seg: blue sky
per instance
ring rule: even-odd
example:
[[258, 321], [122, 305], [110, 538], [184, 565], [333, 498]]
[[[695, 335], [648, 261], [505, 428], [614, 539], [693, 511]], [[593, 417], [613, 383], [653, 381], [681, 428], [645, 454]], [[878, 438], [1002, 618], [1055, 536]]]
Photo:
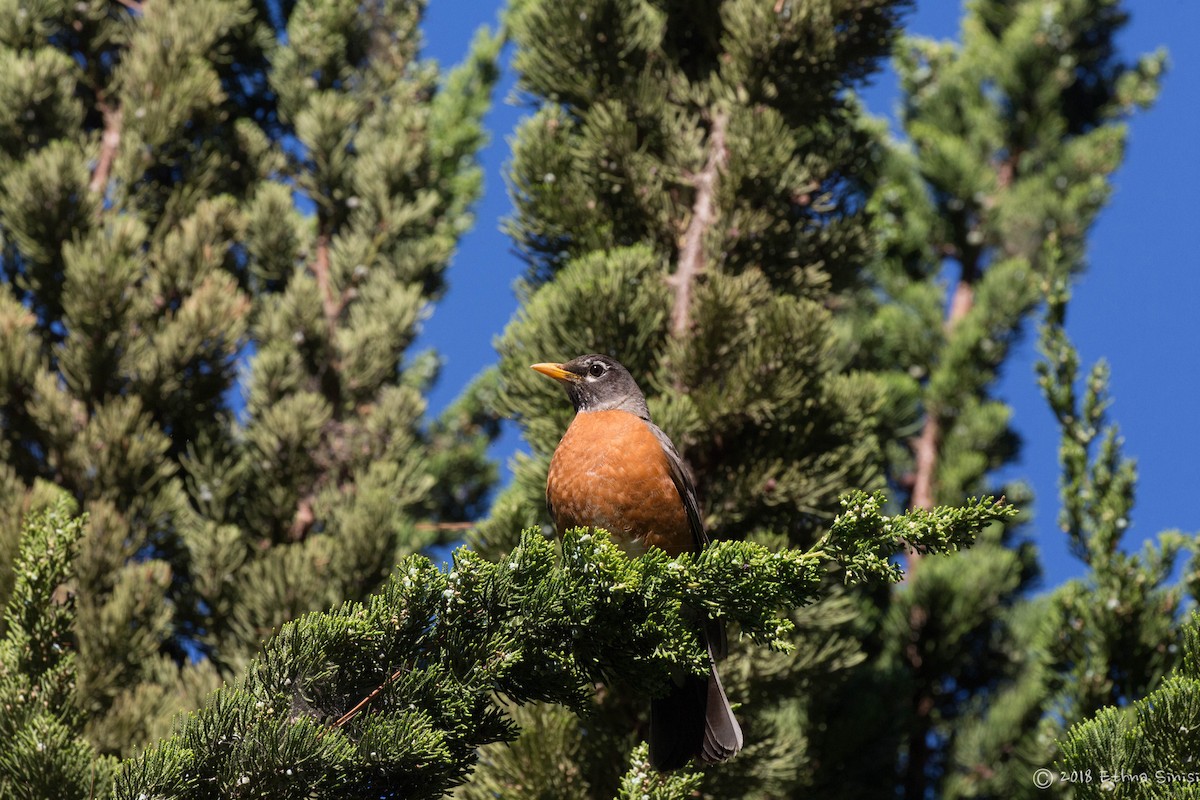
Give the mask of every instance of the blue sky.
[[[1110, 416], [1123, 430], [1126, 454], [1136, 458], [1139, 470], [1138, 499], [1126, 545], [1130, 549], [1167, 528], [1200, 533], [1200, 503], [1195, 502], [1200, 475], [1200, 356], [1200, 90], [1200, 4], [1194, 0], [1134, 0], [1125, 4], [1133, 16], [1118, 43], [1126, 56], [1167, 48], [1170, 66], [1158, 104], [1130, 120], [1130, 139], [1125, 163], [1115, 176], [1115, 193], [1089, 238], [1089, 269], [1076, 286], [1067, 325], [1085, 366], [1103, 357], [1112, 365]], [[450, 402], [476, 373], [496, 360], [492, 342], [518, 307], [511, 285], [524, 268], [499, 226], [511, 210], [504, 178], [511, 133], [526, 110], [513, 103], [514, 76], [507, 69], [486, 122], [493, 140], [482, 155], [486, 176], [485, 196], [476, 208], [476, 225], [463, 242], [448, 272], [449, 292], [427, 323], [418, 345], [438, 349], [446, 366], [430, 400], [435, 411]], [[1080, 574], [1083, 568], [1068, 555], [1065, 535], [1057, 528], [1058, 429], [1034, 382], [1035, 330], [1028, 330], [999, 383], [998, 394], [1015, 408], [1014, 425], [1025, 440], [1021, 460], [1004, 474], [1027, 479], [1037, 495], [1033, 523], [1025, 532], [1039, 545], [1047, 587]], [[430, 0], [425, 23], [426, 55], [448, 66], [462, 59], [475, 28], [495, 22], [499, 1]], [[956, 38], [961, 13], [956, 3], [925, 1], [906, 19], [909, 32], [937, 38]], [[898, 98], [893, 74], [881, 74], [864, 98], [873, 114], [891, 116]], [[495, 457], [506, 462], [521, 442], [512, 426], [492, 450]]]

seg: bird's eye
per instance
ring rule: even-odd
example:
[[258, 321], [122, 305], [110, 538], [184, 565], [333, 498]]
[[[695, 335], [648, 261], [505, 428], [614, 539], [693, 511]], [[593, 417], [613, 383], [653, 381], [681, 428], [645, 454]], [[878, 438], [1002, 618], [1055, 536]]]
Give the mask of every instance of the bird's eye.
[[605, 368], [602, 364], [598, 363], [593, 363], [589, 369], [589, 374], [594, 377], [599, 377], [604, 374]]

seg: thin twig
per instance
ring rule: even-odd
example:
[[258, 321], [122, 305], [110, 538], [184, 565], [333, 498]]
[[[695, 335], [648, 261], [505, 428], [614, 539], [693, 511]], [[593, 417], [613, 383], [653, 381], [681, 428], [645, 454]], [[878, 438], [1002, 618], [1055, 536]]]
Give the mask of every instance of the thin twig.
[[424, 522], [416, 523], [414, 527], [419, 531], [445, 531], [450, 532], [470, 530], [477, 527], [477, 522], [463, 521], [461, 522]]
[[389, 685], [399, 677], [401, 673], [405, 671], [408, 667], [402, 667], [393, 673], [381, 684], [333, 723], [333, 728], [341, 728], [356, 716], [376, 697]]

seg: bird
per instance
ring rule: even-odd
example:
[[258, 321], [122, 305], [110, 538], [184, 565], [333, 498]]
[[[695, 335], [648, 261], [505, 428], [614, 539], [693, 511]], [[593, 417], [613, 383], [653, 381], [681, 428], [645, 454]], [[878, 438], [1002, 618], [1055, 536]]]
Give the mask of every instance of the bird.
[[[560, 363], [536, 363], [530, 368], [560, 383], [577, 412], [551, 457], [546, 489], [547, 507], [559, 536], [574, 527], [604, 528], [628, 556], [636, 557], [655, 547], [673, 557], [685, 552], [700, 552], [708, 543], [694, 484], [673, 442], [651, 419], [645, 397], [630, 372], [616, 360], [604, 354], [588, 354]], [[676, 680], [664, 696], [651, 698], [648, 758], [655, 768], [664, 773], [685, 766], [695, 758], [706, 764], [726, 761], [743, 748], [743, 736], [716, 669], [716, 660], [725, 650], [724, 626], [720, 621], [708, 619], [699, 633], [710, 655], [708, 676], [688, 674]]]

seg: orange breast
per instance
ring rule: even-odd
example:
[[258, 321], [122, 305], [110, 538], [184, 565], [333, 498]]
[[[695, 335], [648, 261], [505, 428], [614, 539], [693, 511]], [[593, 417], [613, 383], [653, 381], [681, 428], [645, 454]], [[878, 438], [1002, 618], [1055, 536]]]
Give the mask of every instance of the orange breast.
[[693, 538], [681, 498], [671, 478], [667, 456], [655, 436], [639, 417], [623, 410], [581, 412], [576, 415], [553, 455], [548, 475], [547, 496], [558, 532], [577, 526], [599, 527], [608, 530], [620, 546], [632, 556], [639, 555], [649, 547], [658, 547], [673, 556], [693, 548]]

